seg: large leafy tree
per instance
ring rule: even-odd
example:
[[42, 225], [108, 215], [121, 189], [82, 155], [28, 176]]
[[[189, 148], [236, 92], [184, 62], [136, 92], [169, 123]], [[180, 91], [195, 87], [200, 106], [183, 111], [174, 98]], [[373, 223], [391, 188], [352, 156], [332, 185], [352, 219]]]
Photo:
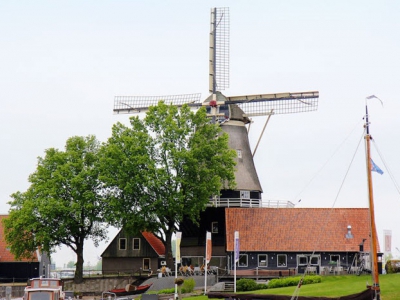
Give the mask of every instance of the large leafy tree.
[[75, 283], [81, 283], [83, 276], [83, 252], [85, 239], [91, 238], [95, 244], [106, 238], [107, 226], [103, 221], [103, 214], [106, 201], [98, 175], [98, 152], [100, 147], [99, 143], [93, 135], [86, 137], [73, 137], [67, 140], [64, 152], [53, 148], [45, 150], [45, 158], [39, 157], [36, 171], [29, 176], [30, 185], [25, 193], [17, 192], [12, 195], [13, 200], [9, 202], [11, 206], [9, 213], [9, 218], [5, 219], [5, 238], [15, 256], [19, 258], [27, 258], [32, 257], [32, 253], [38, 248], [49, 253], [57, 246], [66, 245], [76, 253], [77, 258], [76, 262]]
[[228, 147], [228, 135], [221, 130], [218, 124], [211, 124], [204, 108], [194, 112], [186, 105], [180, 108], [172, 105], [167, 105], [160, 101], [157, 106], [151, 106], [143, 120], [137, 116], [130, 118], [130, 126], [126, 126], [120, 123], [115, 124], [112, 129], [112, 135], [101, 151], [101, 164], [102, 174], [101, 179], [107, 186], [109, 192], [113, 199], [110, 203], [110, 221], [115, 225], [124, 227], [128, 232], [135, 233], [146, 230], [155, 234], [165, 244], [167, 264], [172, 265], [171, 237], [185, 216], [196, 223], [200, 217], [200, 212], [204, 210], [212, 195], [219, 195], [223, 185], [234, 187], [234, 171], [236, 152]]

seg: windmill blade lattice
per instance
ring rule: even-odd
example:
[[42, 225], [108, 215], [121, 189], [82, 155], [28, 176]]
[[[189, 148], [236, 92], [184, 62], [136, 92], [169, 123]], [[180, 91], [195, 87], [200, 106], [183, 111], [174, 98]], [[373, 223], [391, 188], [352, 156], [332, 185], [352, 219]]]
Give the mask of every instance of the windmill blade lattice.
[[211, 11], [210, 45], [209, 72], [209, 92], [214, 94], [217, 90], [219, 91], [224, 90], [229, 87], [229, 35], [230, 31], [229, 14], [229, 8], [225, 7], [223, 8], [212, 8]]
[[179, 106], [186, 104], [193, 107], [198, 107], [202, 105], [200, 101], [201, 95], [200, 93], [196, 93], [192, 94], [169, 95], [163, 96], [115, 96], [114, 101], [114, 106], [113, 110], [115, 114], [121, 114], [138, 113], [147, 111], [149, 107], [157, 105], [159, 101], [163, 101], [168, 104]]
[[243, 111], [246, 117], [267, 115], [272, 113], [275, 114], [285, 114], [307, 112], [318, 110], [319, 91], [311, 91], [309, 92], [288, 93], [268, 94], [252, 95], [240, 96], [226, 97], [226, 104], [237, 104]]

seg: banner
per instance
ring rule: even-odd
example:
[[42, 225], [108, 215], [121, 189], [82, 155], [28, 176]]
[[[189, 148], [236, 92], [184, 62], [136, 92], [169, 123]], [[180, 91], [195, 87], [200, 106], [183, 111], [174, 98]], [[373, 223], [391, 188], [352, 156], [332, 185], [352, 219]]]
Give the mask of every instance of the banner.
[[385, 253], [391, 253], [391, 245], [392, 231], [390, 230], [384, 230], [384, 248]]
[[207, 232], [206, 235], [206, 263], [208, 264], [210, 262], [212, 254], [212, 247], [211, 232]]
[[176, 232], [176, 252], [175, 254], [176, 258], [175, 256], [176, 263], [180, 263], [181, 262], [180, 247], [182, 233], [180, 232]]
[[234, 242], [235, 244], [234, 243], [235, 250], [234, 248], [235, 256], [235, 262], [236, 264], [239, 260], [239, 233], [240, 232], [236, 231], [234, 233]]

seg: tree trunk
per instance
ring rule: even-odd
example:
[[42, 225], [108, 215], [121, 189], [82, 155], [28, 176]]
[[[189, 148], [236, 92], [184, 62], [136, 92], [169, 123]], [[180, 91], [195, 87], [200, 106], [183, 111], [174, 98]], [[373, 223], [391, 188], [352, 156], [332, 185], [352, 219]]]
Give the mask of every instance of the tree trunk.
[[76, 268], [75, 272], [74, 283], [78, 284], [83, 282], [83, 266], [84, 262], [83, 255], [83, 239], [82, 242], [77, 244], [77, 248], [76, 252], [77, 256]]
[[[173, 233], [170, 229], [167, 233], [166, 231], [166, 239], [165, 254], [167, 266], [173, 270], [174, 270], [174, 266], [175, 268], [172, 252], [171, 242], [172, 234]], [[172, 229], [173, 231], [173, 226]]]

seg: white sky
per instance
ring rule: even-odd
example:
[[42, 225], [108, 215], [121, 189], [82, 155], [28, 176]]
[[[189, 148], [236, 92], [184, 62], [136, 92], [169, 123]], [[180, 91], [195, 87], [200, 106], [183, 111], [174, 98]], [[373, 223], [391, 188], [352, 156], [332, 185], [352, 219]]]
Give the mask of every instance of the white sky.
[[[210, 7], [230, 7], [231, 39], [230, 88], [224, 91], [225, 96], [235, 95], [320, 90], [319, 111], [310, 113], [273, 116], [254, 158], [264, 191], [263, 198], [289, 200], [301, 207], [367, 207], [366, 179], [364, 161], [364, 149], [361, 145], [347, 179], [335, 204], [336, 196], [362, 133], [365, 97], [374, 94], [384, 101], [384, 107], [376, 100], [369, 102], [371, 133], [395, 179], [400, 180], [400, 119], [397, 115], [400, 110], [400, 58], [400, 1], [200, 1], [107, 1], [20, 1], [2, 0], [0, 4], [0, 124], [1, 132], [0, 213], [7, 213], [10, 193], [27, 190], [27, 178], [36, 168], [37, 156], [44, 156], [44, 150], [51, 147], [62, 149], [70, 136], [95, 134], [99, 140], [104, 141], [110, 136], [112, 123], [128, 120], [128, 115], [112, 115], [113, 99], [115, 95], [165, 95], [201, 92], [205, 99], [208, 95], [208, 48]], [[393, 230], [392, 252], [400, 256], [394, 247], [400, 247], [399, 213], [400, 197], [382, 160], [374, 149], [373, 160], [385, 171], [384, 175], [373, 173], [378, 233], [383, 250], [383, 229]], [[107, 245], [95, 248], [88, 242], [84, 261], [94, 264]], [[58, 266], [76, 258], [72, 253], [64, 249], [59, 251], [54, 257]], [[263, 118], [256, 118], [249, 138], [254, 146], [258, 136]]]

